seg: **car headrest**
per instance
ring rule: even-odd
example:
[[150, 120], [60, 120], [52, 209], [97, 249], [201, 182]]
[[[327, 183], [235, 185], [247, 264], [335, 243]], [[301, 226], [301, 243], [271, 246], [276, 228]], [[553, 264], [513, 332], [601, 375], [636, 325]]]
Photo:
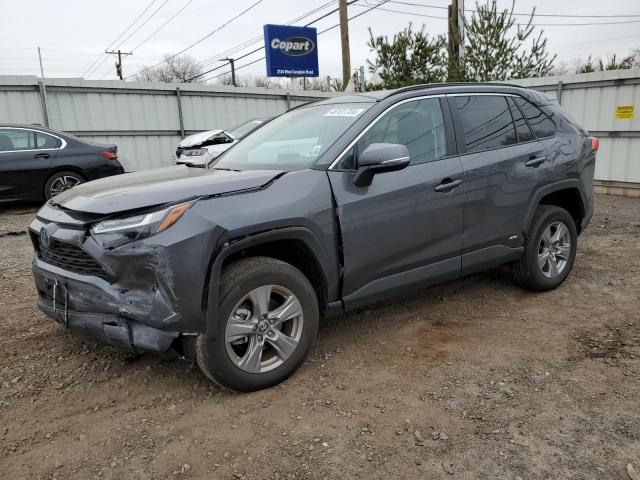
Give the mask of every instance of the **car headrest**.
[[12, 150], [14, 149], [14, 145], [11, 139], [8, 135], [4, 134], [0, 134], [0, 151], [5, 151]]

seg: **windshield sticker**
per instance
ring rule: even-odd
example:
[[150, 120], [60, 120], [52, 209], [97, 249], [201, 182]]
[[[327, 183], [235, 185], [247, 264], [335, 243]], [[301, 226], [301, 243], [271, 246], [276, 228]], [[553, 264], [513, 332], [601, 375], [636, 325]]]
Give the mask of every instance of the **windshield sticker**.
[[309, 156], [314, 157], [316, 157], [319, 153], [322, 147], [322, 145], [316, 144], [312, 149], [309, 155]]
[[366, 110], [363, 108], [335, 108], [328, 111], [324, 116], [333, 117], [356, 117]]

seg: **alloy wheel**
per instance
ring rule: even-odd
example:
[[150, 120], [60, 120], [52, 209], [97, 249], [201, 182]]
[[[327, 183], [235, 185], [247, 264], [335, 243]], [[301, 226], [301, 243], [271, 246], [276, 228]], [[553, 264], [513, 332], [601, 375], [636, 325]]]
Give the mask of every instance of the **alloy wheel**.
[[81, 179], [77, 177], [69, 175], [65, 175], [55, 179], [52, 183], [49, 190], [50, 197], [57, 195], [83, 182]]
[[561, 274], [567, 266], [571, 252], [571, 236], [568, 228], [563, 222], [557, 221], [552, 223], [545, 229], [540, 241], [538, 249], [538, 265], [543, 275], [548, 278], [554, 278]]
[[225, 333], [225, 341], [227, 353], [234, 364], [239, 368], [250, 373], [262, 373], [275, 369], [284, 363], [295, 351], [301, 339], [304, 322], [302, 306], [299, 300], [290, 290], [278, 285], [265, 285], [248, 292], [234, 308], [227, 322]]

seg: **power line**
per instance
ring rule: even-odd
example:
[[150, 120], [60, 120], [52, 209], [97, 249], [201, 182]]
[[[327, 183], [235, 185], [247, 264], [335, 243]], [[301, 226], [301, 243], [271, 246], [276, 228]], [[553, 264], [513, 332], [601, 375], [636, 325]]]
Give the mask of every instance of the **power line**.
[[[534, 16], [541, 17], [573, 18], [619, 18], [640, 17], [640, 14], [625, 14], [605, 15], [597, 14], [593, 15], [583, 14], [540, 14], [536, 12]], [[405, 1], [397, 0], [389, 0], [390, 3], [412, 6], [441, 9], [447, 10], [449, 8], [445, 6], [439, 6]], [[531, 16], [531, 13], [515, 13], [514, 11], [513, 15], [518, 16]], [[477, 12], [477, 10], [465, 9], [466, 12]]]
[[[591, 15], [569, 14], [540, 14], [535, 12], [533, 17], [544, 17], [567, 18], [619, 18], [640, 17], [640, 14], [630, 14], [626, 15], [622, 14], [618, 15]], [[530, 17], [532, 13], [513, 13], [514, 16], [526, 16]], [[476, 10], [466, 10], [464, 11], [477, 12]]]
[[190, 0], [181, 8], [165, 22], [152, 33], [141, 42], [133, 48], [134, 52], [136, 50], [154, 36], [167, 25], [177, 16], [191, 4], [195, 0]]
[[[220, 65], [222, 66], [215, 67], [211, 69], [189, 78], [184, 82], [190, 82], [190, 81], [203, 76], [207, 74], [225, 67], [227, 65]], [[336, 8], [329, 12], [311, 21], [304, 25], [306, 27], [311, 25], [317, 22], [338, 11], [340, 9]], [[253, 50], [234, 59], [235, 61], [240, 60], [248, 56], [261, 51], [264, 49], [264, 45]], [[347, 3], [347, 5], [351, 5], [359, 0], [352, 0]], [[241, 68], [250, 64], [245, 64], [245, 65], [237, 68]], [[260, 60], [264, 58], [263, 56]]]
[[143, 22], [131, 33], [124, 39], [119, 43], [119, 47], [120, 47], [136, 33], [147, 23], [153, 18], [158, 11], [164, 7], [169, 0], [164, 0], [164, 2]]
[[[150, 16], [149, 16], [141, 23], [125, 38], [118, 43], [118, 49], [121, 49], [124, 43], [126, 42], [133, 36], [145, 25], [153, 18], [158, 11], [164, 7], [169, 0], [164, 0], [157, 9], [152, 12]], [[121, 63], [116, 63], [116, 70], [120, 72], [122, 71], [122, 67]], [[110, 71], [112, 67], [109, 67], [103, 74], [100, 79], [104, 78]], [[101, 64], [96, 67], [92, 73], [97, 74], [98, 69], [104, 62], [102, 60]], [[131, 50], [131, 55], [133, 54]]]
[[[414, 16], [422, 17], [426, 18], [441, 19], [447, 20], [449, 18], [442, 16], [430, 15], [404, 11], [397, 10], [385, 8], [378, 8], [378, 10], [383, 11], [394, 13], [403, 14]], [[354, 5], [357, 6], [362, 7], [366, 7], [366, 5]]]
[[640, 34], [635, 34], [631, 35], [627, 35], [623, 36], [611, 37], [601, 39], [584, 41], [568, 44], [562, 44], [562, 47], [575, 46], [581, 46], [586, 44], [590, 44], [603, 42], [617, 40], [627, 39], [640, 37]]
[[[243, 49], [256, 44], [263, 40], [263, 35], [259, 35], [235, 47], [233, 47], [223, 52], [206, 59], [200, 63], [200, 68], [211, 64], [222, 58], [226, 57]], [[291, 25], [296, 23], [301, 20], [322, 10], [328, 6], [336, 3], [336, 0], [332, 0], [287, 22], [287, 25]], [[327, 17], [329, 15], [336, 12], [339, 9], [335, 9], [313, 20], [304, 26], [308, 26]], [[246, 54], [248, 55], [256, 52], [262, 50], [263, 46]], [[243, 58], [247, 55], [245, 55], [239, 58]], [[205, 75], [208, 71], [204, 73]]]
[[[82, 56], [94, 57], [95, 55], [94, 53], [76, 52], [69, 51], [63, 50], [59, 50], [42, 48], [43, 53], [44, 52], [59, 53], [71, 55]], [[89, 63], [91, 62], [86, 62]]]
[[[211, 32], [177, 53], [164, 59], [164, 60], [142, 70], [137, 73], [141, 73], [149, 70], [169, 61], [179, 55], [180, 55], [210, 37], [216, 33], [221, 30], [229, 24], [248, 12], [262, 2], [264, 0], [258, 0], [250, 6], [229, 20], [224, 23], [219, 27], [215, 29]], [[130, 75], [124, 79], [132, 77], [134, 75]]]
[[[220, 59], [228, 56], [250, 46], [260, 42], [263, 38], [263, 35], [259, 35], [255, 37], [231, 48], [199, 62], [199, 66], [202, 67], [211, 64]], [[336, 0], [331, 0], [308, 12], [303, 14], [298, 17], [287, 22], [286, 25], [291, 25], [319, 11], [336, 2]]]
[[[360, 13], [348, 18], [348, 21], [355, 19], [373, 10], [378, 8], [388, 2], [390, 0], [383, 0], [382, 2], [376, 5], [372, 6], [366, 10]], [[260, 61], [265, 59], [265, 57], [261, 57], [246, 64], [236, 67], [236, 71], [254, 64]], [[338, 27], [341, 24], [338, 23], [321, 31], [317, 34], [318, 36], [323, 34]], [[203, 82], [217, 78], [226, 74], [227, 73], [223, 73], [205, 79], [201, 82]], [[218, 67], [217, 69], [222, 67]]]
[[[54, 62], [82, 64], [91, 64], [91, 61], [75, 60], [55, 58], [51, 58], [47, 57], [46, 59], [47, 63]], [[22, 62], [33, 62], [34, 60], [33, 58], [23, 57], [8, 57], [0, 56], [2, 59], [15, 61]]]
[[[124, 30], [122, 32], [119, 36], [106, 47], [105, 50], [108, 50], [113, 47], [116, 42], [122, 38], [126, 33], [151, 7], [157, 0], [152, 0], [145, 8], [128, 27]], [[87, 74], [99, 60], [105, 54], [105, 59], [109, 57], [102, 51], [94, 61], [92, 66], [87, 69], [81, 76], [85, 77]]]
[[438, 9], [448, 10], [448, 6], [441, 6], [429, 5], [417, 3], [403, 1], [395, 0], [390, 0], [389, 3], [412, 6], [424, 7]]
[[[572, 23], [537, 23], [531, 22], [530, 25], [535, 26], [586, 26], [611, 25], [624, 24], [640, 23], [640, 20], [626, 20], [628, 21], [605, 22]], [[430, 16], [419, 14], [412, 12], [380, 8], [380, 10], [396, 13], [417, 16], [426, 16], [430, 18], [437, 18], [446, 19], [446, 17], [440, 17]], [[516, 23], [516, 25], [523, 26], [529, 25], [529, 23]], [[465, 10], [465, 12], [472, 12], [472, 10]], [[398, 3], [397, 1], [392, 3]]]
[[[630, 21], [608, 22], [602, 22], [580, 23], [531, 23], [531, 25], [538, 26], [564, 26], [562, 27], [571, 26], [589, 26], [608, 25], [629, 24], [636, 23], [640, 23], [640, 20], [628, 20]], [[522, 23], [518, 23], [517, 25], [524, 26], [528, 24]]]

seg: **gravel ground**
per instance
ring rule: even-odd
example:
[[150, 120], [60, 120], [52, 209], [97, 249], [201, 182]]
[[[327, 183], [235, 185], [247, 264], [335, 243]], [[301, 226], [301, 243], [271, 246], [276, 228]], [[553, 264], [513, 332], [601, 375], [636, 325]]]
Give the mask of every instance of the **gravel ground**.
[[599, 195], [593, 223], [580, 239], [576, 265], [566, 284], [554, 291], [539, 295], [515, 287], [505, 267], [432, 288], [411, 299], [325, 322], [309, 359], [293, 377], [279, 387], [251, 394], [234, 394], [219, 389], [188, 363], [147, 355], [136, 358], [108, 347], [85, 345], [38, 311], [30, 268], [32, 252], [28, 236], [12, 233], [24, 231], [35, 211], [27, 206], [0, 212], [0, 477], [15, 479], [172, 479], [177, 478], [268, 479], [409, 478], [504, 479], [591, 478], [626, 479], [629, 462], [640, 471], [640, 200]]

